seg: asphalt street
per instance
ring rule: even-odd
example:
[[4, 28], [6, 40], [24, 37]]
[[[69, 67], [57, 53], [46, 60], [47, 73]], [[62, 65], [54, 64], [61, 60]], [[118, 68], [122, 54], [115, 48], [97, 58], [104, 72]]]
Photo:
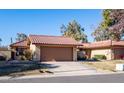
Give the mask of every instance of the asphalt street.
[[91, 75], [77, 76], [70, 76], [56, 77], [42, 78], [34, 78], [20, 79], [14, 79], [4, 80], [0, 80], [0, 83], [124, 83], [124, 73], [120, 73], [122, 74], [113, 74], [99, 75]]

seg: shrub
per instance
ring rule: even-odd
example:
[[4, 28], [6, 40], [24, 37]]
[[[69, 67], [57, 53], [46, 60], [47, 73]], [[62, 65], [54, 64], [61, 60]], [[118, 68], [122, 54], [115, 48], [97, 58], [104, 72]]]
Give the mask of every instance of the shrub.
[[0, 61], [5, 61], [6, 60], [6, 56], [0, 56]]
[[32, 58], [32, 51], [30, 50], [25, 50], [24, 53], [24, 55], [27, 60], [31, 60]]
[[86, 55], [80, 56], [78, 54], [77, 59], [80, 60], [86, 60], [87, 58], [87, 56]]
[[17, 60], [21, 60], [21, 56], [17, 56], [16, 58]]
[[21, 56], [21, 60], [27, 60], [25, 56]]
[[1, 53], [0, 54], [0, 61], [5, 61], [7, 58], [7, 56]]
[[93, 56], [92, 60], [97, 61], [98, 61], [98, 59], [94, 57]]
[[17, 60], [26, 60], [26, 57], [24, 56], [19, 56], [18, 55]]
[[93, 59], [104, 59], [105, 61], [106, 57], [105, 55], [104, 55], [94, 55]]
[[78, 60], [86, 60], [88, 58], [85, 56], [81, 57], [78, 57]]

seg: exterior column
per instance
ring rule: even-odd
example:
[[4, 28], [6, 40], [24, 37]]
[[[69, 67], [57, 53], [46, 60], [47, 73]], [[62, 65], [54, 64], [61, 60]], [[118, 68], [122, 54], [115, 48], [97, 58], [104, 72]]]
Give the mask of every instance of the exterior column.
[[75, 47], [73, 47], [73, 61], [77, 61], [77, 48]]
[[111, 48], [111, 60], [114, 60], [114, 49]]

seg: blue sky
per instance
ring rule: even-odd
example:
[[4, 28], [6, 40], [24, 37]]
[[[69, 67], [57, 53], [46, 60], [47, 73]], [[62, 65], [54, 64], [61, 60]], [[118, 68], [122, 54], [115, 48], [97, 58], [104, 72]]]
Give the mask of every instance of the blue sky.
[[16, 37], [17, 32], [18, 33], [24, 33], [28, 35], [31, 34], [35, 34], [52, 35], [61, 35], [60, 30], [61, 25], [64, 24], [66, 25], [69, 22], [73, 20], [75, 20], [79, 23], [80, 23], [82, 27], [84, 27], [86, 33], [88, 37], [88, 39], [91, 43], [93, 40], [91, 34], [94, 30], [93, 28], [98, 26], [98, 25], [102, 20], [102, 10], [93, 10], [95, 9], [87, 10], [83, 9], [79, 10], [49, 10], [51, 9], [47, 10], [39, 9], [41, 10], [0, 10], [0, 39], [1, 37], [3, 41], [2, 42], [3, 45], [9, 45], [10, 43], [10, 39], [12, 36], [13, 40], [14, 41]]

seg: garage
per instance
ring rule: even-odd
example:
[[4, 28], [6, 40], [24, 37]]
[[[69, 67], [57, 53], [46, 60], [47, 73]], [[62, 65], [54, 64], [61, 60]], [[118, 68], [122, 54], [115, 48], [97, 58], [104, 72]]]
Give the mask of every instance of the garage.
[[73, 47], [41, 47], [41, 51], [40, 56], [41, 54], [41, 60], [44, 61], [72, 61], [73, 59]]
[[63, 36], [55, 36], [39, 35], [30, 35], [29, 38], [31, 42], [30, 49], [33, 50], [33, 57], [35, 60], [44, 61], [76, 61], [77, 59], [77, 46], [81, 45], [83, 45], [72, 38]]

